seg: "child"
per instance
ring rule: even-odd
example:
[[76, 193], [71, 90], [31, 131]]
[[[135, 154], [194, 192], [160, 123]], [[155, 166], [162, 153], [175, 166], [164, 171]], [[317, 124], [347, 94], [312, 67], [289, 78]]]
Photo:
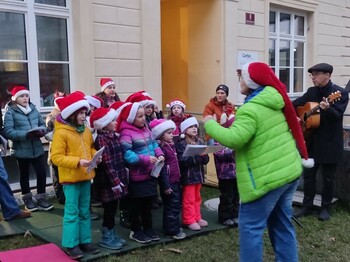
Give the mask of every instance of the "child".
[[[42, 210], [47, 211], [52, 209], [53, 205], [46, 200], [46, 160], [44, 154], [44, 149], [40, 138], [44, 136], [45, 132], [45, 123], [41, 115], [34, 105], [30, 102], [30, 98], [29, 90], [22, 86], [15, 86], [12, 90], [12, 100], [8, 105], [4, 120], [4, 131], [7, 138], [13, 141], [14, 155], [17, 161], [19, 167], [21, 192], [26, 209], [30, 211]], [[37, 177], [37, 193], [33, 199], [29, 183], [29, 169], [30, 163], [33, 167]], [[44, 129], [32, 132], [28, 132], [29, 130], [37, 127], [41, 127]]]
[[114, 230], [115, 222], [115, 217], [118, 205], [118, 200], [128, 194], [127, 181], [127, 175], [122, 152], [118, 136], [116, 132], [116, 119], [119, 113], [113, 109], [101, 108], [97, 108], [91, 115], [90, 120], [90, 124], [97, 132], [97, 136], [95, 142], [95, 148], [98, 150], [104, 146], [105, 148], [102, 154], [102, 161], [96, 170], [96, 176], [93, 183], [95, 191], [95, 195], [97, 200], [102, 202], [104, 210], [103, 219], [102, 240], [99, 245], [106, 248], [115, 250], [120, 249], [125, 245], [126, 241], [116, 235]]
[[194, 230], [199, 230], [203, 227], [208, 226], [207, 221], [203, 220], [200, 213], [201, 199], [200, 191], [202, 183], [204, 182], [204, 167], [209, 161], [209, 155], [198, 156], [183, 156], [185, 149], [188, 144], [197, 145], [203, 145], [204, 141], [198, 137], [198, 122], [195, 117], [190, 117], [181, 123], [180, 127], [182, 134], [180, 139], [176, 145], [176, 149], [178, 156], [181, 174], [182, 192], [182, 202], [183, 206], [182, 211], [182, 221], [184, 225], [188, 226], [189, 229]]
[[101, 78], [100, 80], [101, 92], [97, 93], [96, 96], [102, 99], [103, 103], [102, 107], [108, 108], [111, 105], [115, 102], [118, 101], [120, 101], [120, 99], [115, 90], [116, 88], [114, 81], [110, 78]]
[[87, 168], [91, 163], [92, 158], [96, 151], [91, 133], [85, 126], [86, 117], [87, 113], [90, 108], [88, 103], [81, 92], [75, 92], [57, 101], [58, 106], [62, 111], [56, 118], [52, 147], [51, 159], [53, 163], [58, 166], [60, 176], [58, 181], [63, 184], [63, 188], [66, 198], [63, 221], [62, 246], [66, 247], [68, 255], [73, 259], [78, 259], [83, 257], [83, 252], [95, 254], [100, 251], [91, 244], [91, 224], [89, 206], [90, 208], [90, 190], [91, 180], [95, 175], [94, 169], [87, 173]]
[[159, 178], [161, 196], [163, 201], [164, 208], [163, 209], [163, 228], [164, 234], [172, 237], [175, 239], [182, 239], [186, 237], [186, 235], [182, 230], [180, 224], [181, 200], [180, 170], [173, 141], [173, 132], [176, 127], [174, 121], [161, 119], [159, 120], [156, 119], [151, 121], [150, 125], [154, 139], [160, 140], [160, 146], [164, 154], [165, 159], [165, 163]]
[[160, 240], [159, 236], [154, 232], [152, 222], [152, 201], [157, 194], [157, 178], [151, 176], [152, 167], [159, 161], [164, 161], [163, 153], [155, 140], [153, 139], [151, 131], [146, 126], [144, 109], [140, 103], [133, 103], [127, 105], [122, 111], [120, 117], [121, 121], [120, 128], [120, 141], [124, 155], [124, 159], [128, 165], [129, 171], [130, 214], [131, 230], [129, 238], [139, 243], [144, 244]]
[[169, 108], [170, 108], [170, 114], [168, 117], [168, 119], [173, 121], [175, 123], [176, 127], [175, 131], [173, 133], [177, 141], [177, 139], [181, 132], [180, 129], [180, 125], [183, 121], [189, 117], [191, 117], [191, 115], [183, 113], [186, 107], [184, 103], [184, 102], [179, 99], [175, 99], [166, 106]]

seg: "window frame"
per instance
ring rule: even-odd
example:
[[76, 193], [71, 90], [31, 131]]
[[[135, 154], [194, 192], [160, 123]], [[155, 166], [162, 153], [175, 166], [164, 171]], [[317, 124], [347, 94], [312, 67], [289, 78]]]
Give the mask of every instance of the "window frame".
[[[275, 32], [268, 31], [269, 35], [269, 43], [272, 39], [275, 43], [274, 57], [275, 65], [271, 66], [275, 71], [276, 76], [280, 78], [280, 69], [285, 68], [290, 69], [289, 74], [289, 89], [288, 94], [291, 96], [300, 96], [305, 90], [306, 83], [308, 75], [306, 71], [307, 45], [308, 41], [307, 36], [307, 13], [303, 13], [295, 11], [288, 10], [271, 7], [269, 11], [269, 17], [271, 12], [275, 12]], [[289, 41], [290, 45], [289, 47], [290, 57], [289, 55], [290, 62], [290, 66], [280, 66], [280, 41]], [[287, 14], [291, 15], [290, 24], [290, 34], [284, 34], [280, 33], [280, 13]], [[294, 61], [295, 58], [294, 53], [294, 47], [297, 42], [303, 43], [303, 66], [295, 66]], [[295, 16], [299, 16], [304, 17], [304, 35], [302, 36], [295, 34]], [[303, 75], [303, 79], [301, 79], [302, 89], [301, 91], [295, 91], [294, 81], [295, 77], [294, 69], [302, 69]], [[270, 49], [268, 53], [270, 53]], [[270, 61], [270, 54], [269, 58]]]
[[[66, 0], [66, 7], [41, 4], [35, 3], [35, 0], [14, 1], [8, 0], [0, 1], [0, 11], [6, 12], [23, 14], [25, 24], [27, 60], [19, 60], [22, 62], [27, 63], [28, 71], [28, 84], [31, 94], [31, 100], [41, 112], [47, 112], [52, 110], [53, 106], [41, 106], [40, 88], [39, 63], [53, 63], [68, 64], [69, 70], [69, 90], [73, 85], [74, 81], [74, 64], [73, 60], [74, 54], [73, 44], [72, 5], [71, 0]], [[68, 61], [38, 61], [37, 29], [36, 26], [36, 15], [57, 18], [66, 19], [68, 57]], [[8, 60], [1, 60], [1, 62], [13, 62], [13, 60]]]

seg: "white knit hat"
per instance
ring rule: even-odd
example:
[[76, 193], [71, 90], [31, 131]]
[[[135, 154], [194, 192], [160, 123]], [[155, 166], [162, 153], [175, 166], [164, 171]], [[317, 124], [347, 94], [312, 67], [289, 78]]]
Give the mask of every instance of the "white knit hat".
[[196, 118], [194, 117], [190, 117], [188, 118], [181, 123], [180, 126], [181, 133], [185, 133], [186, 129], [192, 126], [196, 125], [198, 128], [199, 124]]
[[167, 130], [171, 129], [175, 130], [176, 129], [176, 125], [175, 124], [172, 120], [159, 119], [155, 119], [151, 121], [149, 125], [153, 135], [154, 139], [159, 139]]

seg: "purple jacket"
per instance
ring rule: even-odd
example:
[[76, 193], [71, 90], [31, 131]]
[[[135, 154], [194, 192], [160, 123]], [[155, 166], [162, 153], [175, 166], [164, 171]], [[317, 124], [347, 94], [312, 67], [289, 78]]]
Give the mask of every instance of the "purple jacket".
[[170, 184], [174, 184], [180, 182], [180, 171], [176, 150], [174, 144], [170, 144], [165, 142], [160, 145], [165, 157], [165, 163], [160, 175], [159, 180], [160, 187], [161, 191], [165, 191], [167, 189], [171, 188]]
[[150, 162], [150, 156], [154, 156], [158, 157], [164, 155], [156, 140], [153, 139], [151, 131], [147, 127], [139, 128], [125, 121], [122, 121], [119, 129], [120, 133], [120, 139], [119, 139], [123, 151], [124, 159], [129, 169], [129, 180], [135, 182], [143, 181], [151, 179], [151, 176], [150, 176], [153, 166]]
[[235, 152], [229, 148], [225, 148], [221, 150], [214, 153], [214, 160], [218, 179], [231, 179], [236, 178], [236, 171], [235, 156]]

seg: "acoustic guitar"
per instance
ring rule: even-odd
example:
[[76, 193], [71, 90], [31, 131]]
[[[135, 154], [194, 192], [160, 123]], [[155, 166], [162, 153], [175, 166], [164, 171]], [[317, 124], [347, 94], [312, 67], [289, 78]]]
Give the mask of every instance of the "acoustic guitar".
[[[301, 106], [297, 107], [297, 113], [300, 119], [300, 121], [304, 136], [305, 139], [308, 139], [310, 137], [312, 130], [318, 128], [320, 124], [320, 115], [319, 111], [320, 107], [320, 104], [316, 102], [308, 102], [303, 106]], [[326, 99], [327, 102], [331, 104], [338, 100], [340, 100], [341, 94], [340, 90], [329, 95]]]

